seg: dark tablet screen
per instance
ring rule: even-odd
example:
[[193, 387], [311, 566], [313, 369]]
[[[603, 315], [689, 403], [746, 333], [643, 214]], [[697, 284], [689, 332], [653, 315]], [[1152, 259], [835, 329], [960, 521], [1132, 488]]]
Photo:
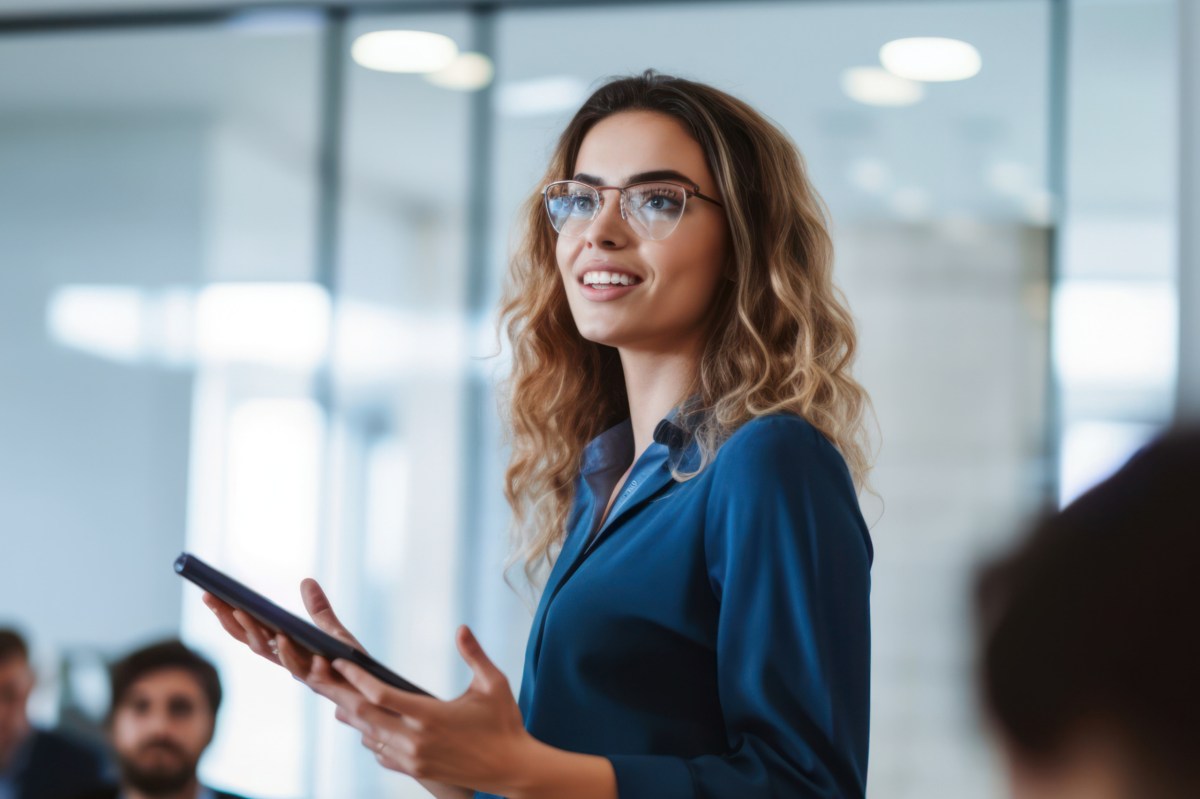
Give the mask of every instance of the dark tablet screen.
[[311, 623], [294, 615], [243, 584], [188, 553], [182, 553], [175, 561], [174, 568], [177, 573], [228, 604], [242, 610], [273, 631], [282, 633], [311, 652], [331, 660], [340, 658], [352, 661], [379, 679], [399, 689], [424, 695], [430, 694], [396, 674], [366, 654], [324, 632]]

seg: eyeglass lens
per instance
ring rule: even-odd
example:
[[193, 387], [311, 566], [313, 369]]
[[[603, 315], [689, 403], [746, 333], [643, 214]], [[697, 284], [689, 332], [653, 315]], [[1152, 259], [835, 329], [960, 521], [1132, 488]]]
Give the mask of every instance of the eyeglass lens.
[[[687, 197], [684, 188], [670, 183], [643, 183], [622, 189], [623, 215], [638, 235], [649, 240], [663, 239], [675, 230], [684, 209]], [[564, 181], [549, 185], [545, 194], [545, 207], [555, 230], [563, 235], [574, 237], [582, 234], [598, 214], [603, 201], [600, 193], [594, 186], [574, 181]]]

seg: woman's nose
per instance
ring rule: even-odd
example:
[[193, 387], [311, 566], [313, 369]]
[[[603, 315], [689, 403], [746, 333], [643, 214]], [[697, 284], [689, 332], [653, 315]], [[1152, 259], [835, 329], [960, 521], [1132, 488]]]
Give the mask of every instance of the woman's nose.
[[599, 211], [585, 232], [586, 241], [593, 246], [610, 248], [624, 246], [633, 234], [628, 225], [621, 215], [621, 195], [616, 189], [602, 190], [602, 200]]

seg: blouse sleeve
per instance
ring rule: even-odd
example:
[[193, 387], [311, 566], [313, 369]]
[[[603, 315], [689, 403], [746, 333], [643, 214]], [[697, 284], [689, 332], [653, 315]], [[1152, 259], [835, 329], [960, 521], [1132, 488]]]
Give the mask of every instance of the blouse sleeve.
[[798, 416], [774, 416], [751, 421], [726, 443], [714, 463], [713, 488], [706, 514], [705, 549], [711, 587], [719, 601], [717, 644], [719, 698], [724, 715], [728, 748], [723, 754], [686, 758], [650, 755], [611, 756], [621, 799], [671, 799], [848, 798], [864, 796], [868, 748], [870, 639], [869, 612], [871, 545], [847, 468], [839, 453], [818, 431]]

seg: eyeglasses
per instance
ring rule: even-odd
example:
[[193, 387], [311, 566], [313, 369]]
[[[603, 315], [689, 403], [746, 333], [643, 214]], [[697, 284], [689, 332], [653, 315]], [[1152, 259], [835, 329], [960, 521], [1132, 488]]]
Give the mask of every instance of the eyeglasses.
[[689, 187], [675, 182], [640, 182], [623, 187], [609, 186], [596, 186], [572, 180], [549, 183], [543, 190], [544, 206], [554, 228], [561, 236], [576, 237], [582, 235], [603, 208], [603, 191], [616, 190], [620, 195], [620, 213], [637, 235], [648, 240], [666, 239], [676, 228], [683, 214], [689, 197], [697, 197], [723, 208], [720, 202], [701, 193], [696, 185]]

